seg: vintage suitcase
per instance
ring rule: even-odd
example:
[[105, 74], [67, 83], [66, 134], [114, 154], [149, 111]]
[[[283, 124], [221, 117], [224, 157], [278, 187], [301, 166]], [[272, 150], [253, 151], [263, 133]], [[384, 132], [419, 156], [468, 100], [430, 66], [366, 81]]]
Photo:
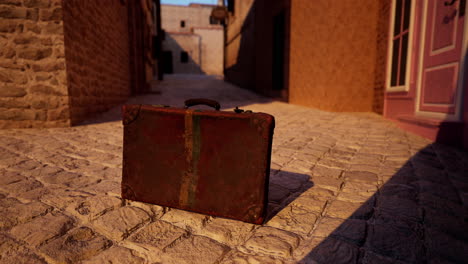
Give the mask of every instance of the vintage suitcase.
[[[177, 108], [165, 106], [135, 105], [125, 105], [122, 110], [123, 114], [124, 134], [122, 192], [122, 198], [176, 208], [258, 224], [262, 224], [265, 218], [267, 207], [271, 150], [274, 124], [274, 117], [264, 113], [254, 113], [236, 108], [233, 112], [219, 111], [220, 105], [215, 101], [204, 99], [192, 99], [186, 101], [186, 108]], [[217, 110], [195, 110], [188, 107], [200, 104], [211, 106]]]

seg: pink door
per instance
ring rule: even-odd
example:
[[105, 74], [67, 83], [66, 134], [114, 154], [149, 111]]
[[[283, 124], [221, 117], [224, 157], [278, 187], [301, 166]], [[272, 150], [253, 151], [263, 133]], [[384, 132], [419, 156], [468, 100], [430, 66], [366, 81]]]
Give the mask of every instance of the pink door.
[[464, 0], [427, 0], [425, 8], [425, 13], [423, 27], [425, 27], [423, 41], [424, 47], [422, 59], [422, 67], [418, 106], [419, 112], [439, 113], [439, 115], [444, 114], [443, 116], [454, 116], [459, 112], [461, 94], [458, 88], [460, 66], [464, 27]]

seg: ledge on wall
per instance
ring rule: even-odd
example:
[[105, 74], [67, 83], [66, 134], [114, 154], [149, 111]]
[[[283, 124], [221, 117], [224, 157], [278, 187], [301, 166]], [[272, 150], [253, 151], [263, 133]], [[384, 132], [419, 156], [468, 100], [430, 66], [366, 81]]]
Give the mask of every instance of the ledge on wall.
[[399, 115], [396, 119], [398, 124], [401, 128], [437, 142], [455, 146], [462, 147], [463, 137], [463, 122], [457, 121], [449, 121], [441, 120], [430, 118], [421, 117], [410, 115]]

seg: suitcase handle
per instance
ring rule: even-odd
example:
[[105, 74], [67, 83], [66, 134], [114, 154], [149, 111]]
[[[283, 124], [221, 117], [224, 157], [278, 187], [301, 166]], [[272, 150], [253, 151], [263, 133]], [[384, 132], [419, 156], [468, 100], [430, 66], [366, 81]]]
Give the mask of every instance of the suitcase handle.
[[186, 108], [197, 105], [206, 105], [215, 108], [215, 110], [219, 111], [220, 109], [220, 105], [218, 101], [208, 99], [200, 98], [195, 98], [193, 99], [189, 99], [185, 101], [185, 108]]

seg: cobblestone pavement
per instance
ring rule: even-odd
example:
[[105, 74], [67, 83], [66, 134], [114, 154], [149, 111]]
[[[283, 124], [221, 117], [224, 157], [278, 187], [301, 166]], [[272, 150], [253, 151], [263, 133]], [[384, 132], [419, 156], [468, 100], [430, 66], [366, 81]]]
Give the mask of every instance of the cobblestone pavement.
[[70, 128], [7, 130], [0, 130], [0, 263], [375, 263], [468, 263], [467, 205], [468, 201], [468, 154], [455, 148], [434, 144], [420, 137], [407, 133], [375, 114], [333, 113], [272, 101], [213, 78], [180, 76], [170, 78], [158, 86], [162, 93], [131, 98], [130, 102], [137, 102], [181, 106], [184, 99], [194, 97], [216, 98], [225, 109], [238, 105], [245, 109], [273, 114], [276, 120], [269, 191], [269, 220], [261, 226], [120, 199], [122, 153], [122, 125], [120, 119], [120, 108], [116, 108], [83, 125]]

